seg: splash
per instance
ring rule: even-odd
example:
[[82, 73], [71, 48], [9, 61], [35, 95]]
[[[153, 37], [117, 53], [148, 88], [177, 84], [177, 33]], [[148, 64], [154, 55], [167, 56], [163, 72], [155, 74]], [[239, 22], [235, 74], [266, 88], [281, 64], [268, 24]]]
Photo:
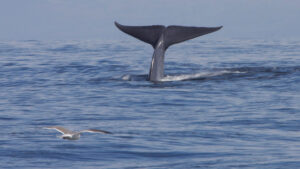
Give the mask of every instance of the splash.
[[[231, 70], [220, 70], [222, 71], [204, 72], [192, 74], [171, 75], [166, 75], [162, 80], [161, 78], [161, 82], [165, 82], [180, 81], [193, 80], [197, 80], [206, 79], [207, 78], [220, 76], [230, 74], [234, 74], [247, 73], [243, 71]], [[128, 74], [117, 78], [117, 79], [121, 79], [125, 81], [142, 81], [147, 80], [147, 75], [128, 75]]]
[[122, 80], [129, 81], [131, 80], [131, 75], [125, 75], [121, 77]]
[[168, 75], [161, 80], [161, 81], [165, 82], [176, 81], [181, 81], [190, 80], [203, 79], [211, 77], [220, 76], [228, 74], [232, 74], [247, 73], [245, 72], [237, 71], [221, 70], [223, 71], [209, 72], [204, 72], [193, 74], [188, 74], [178, 75], [172, 76]]

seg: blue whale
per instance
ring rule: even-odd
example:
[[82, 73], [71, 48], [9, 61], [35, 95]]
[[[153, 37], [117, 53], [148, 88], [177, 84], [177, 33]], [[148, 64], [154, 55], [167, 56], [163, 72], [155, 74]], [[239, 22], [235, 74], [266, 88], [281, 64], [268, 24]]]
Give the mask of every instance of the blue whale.
[[204, 35], [210, 33], [214, 32], [222, 28], [222, 26], [218, 27], [195, 27], [179, 26], [175, 26], [171, 25], [166, 27], [162, 25], [140, 26], [128, 26], [122, 25], [116, 22], [115, 23], [116, 27], [125, 33], [130, 35], [142, 41], [152, 45], [154, 51], [150, 68], [150, 73], [149, 71], [148, 79], [153, 82], [157, 82], [161, 80], [164, 76], [164, 61], [165, 53], [169, 46]]

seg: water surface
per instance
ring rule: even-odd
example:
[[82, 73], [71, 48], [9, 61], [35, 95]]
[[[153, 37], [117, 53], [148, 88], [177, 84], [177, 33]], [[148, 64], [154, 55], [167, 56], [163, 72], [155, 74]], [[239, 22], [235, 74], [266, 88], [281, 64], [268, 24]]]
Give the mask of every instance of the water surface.
[[[150, 168], [300, 168], [300, 148], [300, 41], [285, 40], [275, 41], [253, 40], [211, 40], [205, 41], [199, 39], [172, 46], [166, 53], [165, 78], [159, 84], [146, 81], [153, 51], [151, 47], [135, 40], [110, 42], [94, 41], [6, 41], [0, 43], [0, 168]], [[42, 129], [42, 127], [54, 125], [63, 126], [73, 130], [92, 128], [110, 131], [114, 135], [85, 134], [77, 141], [60, 140], [56, 131]]]

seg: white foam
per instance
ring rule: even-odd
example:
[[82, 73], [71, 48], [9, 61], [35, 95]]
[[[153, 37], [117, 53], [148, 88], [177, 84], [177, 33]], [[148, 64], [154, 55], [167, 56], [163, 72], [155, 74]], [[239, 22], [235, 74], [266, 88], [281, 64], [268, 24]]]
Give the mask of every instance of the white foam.
[[186, 74], [182, 75], [170, 76], [168, 75], [161, 80], [162, 81], [166, 82], [171, 81], [179, 81], [188, 80], [204, 78], [218, 76], [226, 74], [239, 73], [246, 73], [244, 72], [237, 71], [221, 70], [223, 71], [211, 72], [204, 72], [193, 74]]
[[122, 75], [122, 80], [128, 81], [131, 80], [131, 76], [129, 75], [124, 75], [123, 77]]
[[[217, 76], [228, 74], [234, 74], [245, 73], [247, 72], [235, 71], [226, 70], [222, 70], [220, 71], [208, 72], [204, 72], [192, 74], [188, 74], [174, 75], [168, 75], [161, 79], [162, 82], [179, 81], [189, 80], [205, 78]], [[120, 77], [115, 78], [117, 79], [121, 79], [120, 78], [125, 81], [131, 81], [132, 79], [132, 75], [124, 75]]]

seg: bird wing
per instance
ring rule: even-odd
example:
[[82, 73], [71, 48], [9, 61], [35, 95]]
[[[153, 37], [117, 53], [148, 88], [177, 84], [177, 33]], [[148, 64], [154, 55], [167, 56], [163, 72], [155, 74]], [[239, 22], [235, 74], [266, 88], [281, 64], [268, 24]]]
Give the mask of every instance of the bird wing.
[[83, 130], [78, 133], [82, 133], [85, 132], [94, 133], [99, 133], [108, 134], [112, 134], [112, 133], [107, 131], [95, 129], [85, 129], [87, 130]]
[[49, 127], [45, 127], [45, 129], [54, 129], [63, 134], [69, 134], [73, 133], [73, 132], [69, 130], [59, 126], [53, 126]]

